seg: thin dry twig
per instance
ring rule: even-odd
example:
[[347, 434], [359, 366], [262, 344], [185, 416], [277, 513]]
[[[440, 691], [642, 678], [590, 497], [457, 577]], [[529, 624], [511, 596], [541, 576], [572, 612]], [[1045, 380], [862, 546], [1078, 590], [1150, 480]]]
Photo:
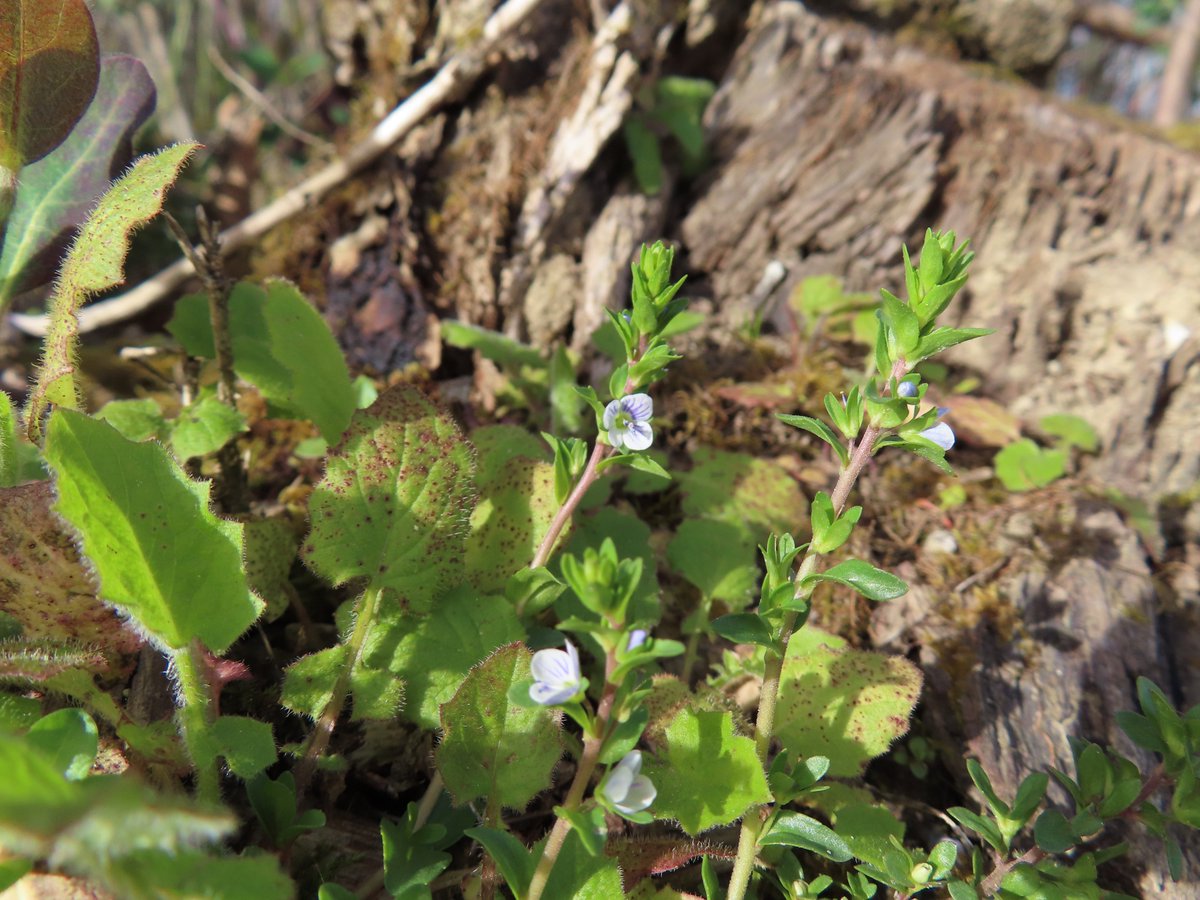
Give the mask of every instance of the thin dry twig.
[[308, 145], [324, 149], [332, 147], [330, 142], [294, 124], [279, 110], [266, 95], [234, 69], [220, 53], [215, 46], [210, 44], [207, 49], [208, 57], [214, 66], [243, 96], [276, 125], [288, 135]]
[[[507, 0], [487, 21], [476, 44], [452, 57], [434, 77], [389, 113], [364, 140], [346, 154], [249, 217], [224, 231], [219, 237], [226, 252], [236, 251], [252, 243], [274, 227], [311, 206], [329, 192], [374, 161], [436, 109], [453, 98], [477, 79], [486, 68], [488, 55], [541, 4], [544, 0]], [[85, 333], [132, 318], [170, 295], [196, 272], [192, 263], [184, 257], [149, 280], [123, 294], [91, 305], [78, 313], [80, 333]], [[9, 317], [15, 327], [27, 334], [44, 337], [48, 326], [47, 316], [16, 314]]]

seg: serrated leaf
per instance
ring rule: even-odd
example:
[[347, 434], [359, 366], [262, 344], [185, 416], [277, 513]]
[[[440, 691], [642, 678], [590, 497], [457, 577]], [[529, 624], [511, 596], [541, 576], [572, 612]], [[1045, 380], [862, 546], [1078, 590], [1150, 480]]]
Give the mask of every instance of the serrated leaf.
[[277, 619], [297, 597], [289, 576], [300, 542], [292, 528], [282, 519], [247, 519], [243, 524], [245, 569], [247, 581], [252, 591], [265, 602], [264, 620], [271, 621]]
[[155, 87], [144, 65], [132, 56], [108, 56], [100, 62], [99, 82], [93, 102], [64, 142], [45, 157], [21, 170], [16, 200], [9, 217], [0, 252], [0, 311], [6, 307], [8, 298], [51, 280], [74, 229], [81, 223], [104, 190], [130, 160], [132, 136], [155, 109]]
[[695, 468], [677, 475], [683, 495], [682, 509], [686, 516], [721, 520], [745, 527], [757, 543], [765, 543], [770, 533], [788, 531], [794, 532], [808, 521], [808, 505], [794, 478], [778, 462], [749, 455], [701, 448], [694, 454]]
[[894, 599], [907, 593], [908, 585], [902, 580], [888, 572], [877, 568], [861, 560], [851, 559], [838, 564], [823, 572], [814, 574], [805, 578], [803, 584], [811, 582], [830, 581], [850, 587], [868, 599], [875, 601], [884, 601]]
[[55, 508], [80, 534], [82, 548], [96, 570], [102, 597], [137, 620], [142, 629], [167, 648], [182, 649], [198, 638], [215, 654], [223, 653], [259, 616], [263, 605], [248, 589], [242, 567], [242, 526], [216, 518], [209, 509], [209, 483], [191, 481], [160, 444], [129, 442], [107, 423], [61, 408], [52, 415], [46, 441], [46, 457], [55, 473], [59, 499]]
[[37, 482], [0, 490], [0, 610], [20, 622], [26, 641], [51, 640], [68, 641], [102, 650], [118, 666], [135, 655], [144, 641], [98, 598], [95, 585], [79, 556], [74, 537], [51, 508], [55, 497], [50, 482]]
[[414, 835], [408, 832], [407, 823], [394, 823], [385, 819], [381, 823], [381, 834], [383, 850], [385, 877], [385, 889], [394, 897], [403, 897], [407, 900], [432, 897], [428, 884], [450, 865], [452, 857], [437, 847], [432, 847], [420, 841], [421, 834]]
[[[733, 822], [755, 806], [769, 801], [770, 796], [762, 766], [756, 753], [753, 739], [734, 734], [732, 713], [700, 710], [684, 707], [677, 712], [661, 733], [661, 746], [656, 745], [654, 757], [645, 757], [643, 771], [657, 788], [657, 797], [649, 810], [656, 819], [674, 819], [691, 836], [713, 827]], [[706, 773], [703, 786], [696, 782], [696, 772]]]
[[673, 568], [699, 590], [706, 599], [725, 601], [731, 609], [742, 609], [750, 602], [758, 581], [755, 542], [746, 530], [728, 522], [709, 519], [684, 519], [667, 548], [667, 556]]
[[470, 520], [470, 536], [466, 544], [465, 566], [467, 581], [483, 593], [501, 593], [514, 572], [529, 565], [560, 506], [556, 494], [554, 465], [546, 461], [542, 441], [519, 428], [520, 437], [506, 431], [504, 439], [481, 428], [472, 436], [478, 451], [475, 482], [479, 495]]
[[403, 717], [428, 730], [435, 730], [440, 724], [439, 710], [442, 704], [450, 700], [471, 669], [497, 648], [523, 638], [524, 630], [510, 605], [504, 598], [477, 594], [473, 589], [460, 587], [439, 600], [435, 613], [418, 619], [409, 619], [403, 624], [404, 634], [397, 645], [391, 670], [406, 683], [406, 702]]
[[809, 816], [794, 812], [783, 812], [775, 819], [770, 828], [760, 839], [759, 844], [763, 846], [788, 846], [812, 851], [837, 862], [844, 862], [852, 858], [853, 854], [848, 844], [828, 826]]
[[[335, 443], [345, 430], [356, 407], [356, 393], [350, 379], [344, 355], [324, 320], [292, 282], [272, 278], [264, 286], [239, 281], [229, 295], [229, 316], [234, 368], [239, 377], [256, 386], [270, 403], [283, 414], [312, 421], [329, 444]], [[168, 329], [192, 356], [215, 358], [207, 297], [194, 294], [179, 301]]]
[[98, 42], [91, 16], [83, 0], [7, 0], [0, 8], [0, 166], [15, 171], [44, 156], [64, 140], [91, 102], [97, 87], [99, 56]]
[[416, 389], [401, 385], [385, 391], [369, 409], [357, 412], [345, 435], [328, 459], [325, 476], [312, 492], [309, 505], [312, 528], [301, 553], [316, 572], [336, 586], [356, 578], [365, 578], [371, 587], [392, 590], [408, 608], [421, 611], [429, 609], [436, 598], [461, 580], [467, 517], [473, 496], [471, 451], [452, 420]]
[[137, 442], [160, 437], [166, 432], [168, 424], [157, 402], [149, 397], [135, 400], [115, 400], [108, 403], [97, 412], [95, 417], [108, 423], [129, 440]]
[[80, 709], [68, 708], [55, 711], [40, 719], [29, 728], [26, 739], [32, 747], [41, 752], [68, 780], [77, 781], [88, 776], [99, 747], [98, 729], [92, 717]]
[[554, 713], [545, 707], [523, 708], [510, 704], [507, 694], [512, 684], [530, 676], [531, 653], [519, 643], [501, 648], [471, 671], [451, 700], [440, 707], [443, 738], [436, 751], [435, 762], [457, 804], [483, 797], [498, 805], [522, 811], [529, 800], [549, 786], [551, 773], [562, 752], [561, 727]]
[[860, 774], [868, 761], [881, 754], [908, 730], [909, 719], [919, 697], [922, 678], [920, 670], [903, 658], [848, 648], [835, 649], [820, 641], [822, 636], [818, 629], [806, 628], [790, 640], [781, 678], [775, 731], [785, 748], [800, 756], [825, 756], [831, 759], [830, 775], [851, 778]]
[[36, 383], [30, 397], [26, 423], [32, 439], [39, 437], [42, 419], [50, 404], [76, 409], [79, 401], [75, 367], [78, 337], [77, 311], [89, 297], [121, 284], [125, 280], [124, 265], [132, 232], [161, 211], [166, 192], [197, 145], [184, 142], [138, 159], [131, 168], [106, 191], [80, 228], [62, 265], [49, 304], [49, 322]]
[[184, 461], [216, 452], [238, 434], [247, 430], [246, 419], [239, 411], [218, 400], [214, 394], [208, 393], [182, 410], [172, 424], [170, 439], [172, 448], [179, 459]]

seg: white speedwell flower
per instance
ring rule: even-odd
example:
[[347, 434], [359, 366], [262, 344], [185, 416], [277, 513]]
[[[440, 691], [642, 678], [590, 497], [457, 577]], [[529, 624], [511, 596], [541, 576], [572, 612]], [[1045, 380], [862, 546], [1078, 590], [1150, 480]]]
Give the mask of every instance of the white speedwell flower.
[[642, 758], [641, 751], [628, 752], [609, 773], [601, 789], [605, 799], [618, 811], [625, 814], [634, 814], [647, 809], [653, 802], [656, 796], [656, 789], [648, 777], [640, 774]]
[[642, 451], [650, 447], [653, 440], [653, 434], [649, 423], [653, 413], [653, 402], [651, 397], [644, 393], [635, 393], [612, 401], [606, 406], [603, 417], [603, 424], [608, 433], [609, 442], [618, 450]]
[[[944, 451], [950, 450], [955, 444], [955, 435], [950, 426], [944, 422], [938, 421], [938, 423], [920, 432], [920, 436], [936, 444]], [[943, 407], [938, 410], [939, 420], [947, 414], [948, 408]]]
[[555, 649], [543, 649], [534, 654], [531, 664], [531, 672], [535, 680], [529, 690], [530, 697], [539, 705], [552, 706], [565, 703], [578, 694], [582, 687], [582, 677], [579, 656], [577, 650], [569, 641], [565, 641], [566, 651]]

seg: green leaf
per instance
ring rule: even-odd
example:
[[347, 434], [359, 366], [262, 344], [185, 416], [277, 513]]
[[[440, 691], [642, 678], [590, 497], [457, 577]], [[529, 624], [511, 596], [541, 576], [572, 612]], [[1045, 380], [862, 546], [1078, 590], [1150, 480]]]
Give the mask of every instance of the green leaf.
[[512, 368], [527, 366], [538, 369], [547, 368], [548, 362], [537, 349], [520, 343], [497, 332], [451, 319], [444, 319], [440, 324], [442, 338], [451, 346], [460, 348], [477, 350], [486, 358], [500, 365]]
[[17, 483], [18, 471], [16, 418], [12, 406], [11, 399], [6, 392], [0, 390], [0, 488], [10, 487]]
[[616, 860], [603, 854], [593, 855], [588, 852], [577, 831], [572, 830], [568, 835], [551, 871], [543, 896], [547, 898], [571, 898], [575, 900], [613, 900], [624, 896], [621, 874]]
[[273, 764], [277, 758], [276, 748], [270, 724], [245, 716], [219, 716], [200, 738], [209, 745], [211, 754], [222, 756], [232, 773], [243, 779], [251, 778]]
[[[576, 519], [574, 532], [562, 552], [582, 558], [587, 548], [599, 549], [606, 538], [612, 540], [619, 558], [623, 560], [641, 559], [642, 563], [641, 575], [634, 589], [625, 620], [633, 622], [657, 622], [661, 615], [655, 553], [650, 543], [651, 532], [648, 526], [634, 516], [623, 513], [610, 506], [605, 506], [593, 513]], [[586, 615], [585, 608], [573, 590], [568, 590], [555, 606], [560, 619], [576, 616]], [[550, 566], [557, 572], [561, 571], [560, 559], [562, 554]]]
[[507, 831], [486, 827], [476, 827], [465, 830], [466, 835], [481, 844], [495, 862], [501, 874], [516, 897], [523, 897], [530, 883], [536, 866], [536, 860], [530, 852], [517, 838]]
[[[903, 840], [905, 830], [904, 824], [887, 808], [881, 805], [857, 800], [853, 800], [836, 808], [836, 833], [846, 841], [856, 858], [881, 871], [886, 868], [888, 857], [894, 854], [897, 841]], [[831, 791], [847, 790], [838, 785], [833, 785]]]
[[823, 581], [830, 581], [850, 587], [868, 599], [875, 601], [884, 601], [894, 599], [907, 593], [909, 587], [904, 581], [889, 573], [860, 560], [852, 559], [843, 562], [823, 572], [810, 575], [803, 580], [802, 585]]
[[1076, 844], [1076, 838], [1069, 822], [1061, 812], [1055, 809], [1046, 809], [1038, 818], [1035, 824], [1034, 835], [1037, 846], [1048, 853], [1056, 854], [1065, 852]]
[[266, 603], [265, 621], [273, 621], [283, 614], [290, 604], [301, 602], [289, 578], [300, 540], [292, 528], [282, 517], [267, 519], [247, 519], [243, 521], [245, 573], [251, 590]]
[[908, 361], [914, 363], [921, 361], [959, 344], [993, 333], [994, 329], [976, 328], [967, 328], [959, 329], [943, 327], [938, 327], [925, 334], [919, 342], [914, 353]]
[[561, 730], [556, 715], [546, 708], [520, 708], [510, 704], [507, 694], [513, 683], [529, 677], [532, 654], [519, 643], [503, 647], [470, 672], [452, 699], [440, 707], [443, 738], [436, 751], [436, 763], [457, 805], [482, 797], [497, 805], [522, 811], [529, 800], [549, 786], [551, 773], [562, 752]]
[[812, 817], [797, 812], [783, 812], [774, 820], [766, 834], [761, 837], [759, 842], [760, 846], [790, 846], [815, 852], [836, 862], [844, 862], [852, 858], [853, 854], [848, 844], [830, 828]]
[[112, 179], [118, 176], [131, 157], [131, 139], [155, 108], [155, 86], [142, 62], [130, 56], [107, 56], [101, 62], [95, 99], [65, 141], [49, 154], [21, 171], [15, 204], [9, 216], [0, 253], [0, 310], [6, 308], [8, 298], [51, 281], [67, 243]]
[[776, 414], [778, 418], [786, 424], [799, 428], [821, 439], [835, 450], [843, 466], [848, 463], [848, 451], [832, 428], [819, 420], [807, 416]]
[[974, 831], [996, 850], [1001, 853], [1007, 853], [1007, 847], [1004, 838], [995, 822], [965, 808], [959, 807], [951, 807], [947, 811], [950, 816], [965, 827]]
[[945, 451], [939, 446], [930, 441], [918, 436], [908, 440], [897, 436], [891, 436], [880, 439], [876, 444], [873, 453], [885, 447], [893, 446], [912, 453], [932, 463], [943, 472], [950, 475], [955, 474], [952, 468], [945, 460]]
[[831, 759], [830, 775], [849, 778], [859, 775], [869, 760], [883, 753], [898, 738], [907, 732], [909, 719], [918, 699], [922, 680], [920, 670], [905, 659], [871, 652], [830, 646], [829, 637], [810, 627], [794, 635], [789, 643], [782, 674], [776, 718], [776, 733], [788, 751], [801, 756], [825, 756]]
[[434, 613], [423, 617], [407, 617], [403, 623], [403, 636], [396, 647], [393, 661], [388, 669], [404, 680], [406, 687], [406, 703], [403, 716], [426, 730], [435, 731], [440, 725], [439, 708], [451, 698], [470, 670], [498, 647], [523, 638], [524, 631], [510, 604], [502, 598], [477, 594], [473, 589], [459, 587], [440, 599]]
[[751, 601], [758, 579], [755, 542], [745, 530], [729, 522], [706, 519], [684, 519], [667, 548], [667, 557], [674, 569], [697, 588], [706, 599], [725, 601], [731, 609], [742, 609]]
[[540, 440], [522, 429], [497, 433], [492, 429], [478, 429], [471, 437], [478, 450], [475, 484], [480, 495], [470, 519], [470, 530], [464, 562], [466, 579], [478, 590], [485, 593], [500, 593], [516, 570], [528, 566], [560, 507], [556, 494], [554, 464], [545, 461], [545, 448]]
[[694, 453], [695, 468], [677, 476], [683, 493], [682, 511], [686, 517], [723, 520], [746, 528], [757, 543], [763, 544], [772, 532], [795, 531], [807, 518], [807, 503], [795, 480], [784, 467], [775, 461], [744, 454], [701, 448]]
[[360, 900], [358, 895], [336, 883], [330, 882], [326, 882], [320, 885], [318, 892], [318, 900]]
[[1030, 439], [1021, 439], [1001, 449], [996, 455], [993, 462], [996, 474], [1006, 489], [1016, 492], [1025, 491], [1046, 486], [1065, 474], [1067, 457], [1065, 451], [1041, 449]]
[[50, 418], [45, 455], [55, 473], [59, 499], [56, 509], [79, 532], [83, 549], [95, 569], [105, 600], [130, 614], [158, 643], [178, 651], [198, 638], [215, 654], [223, 653], [259, 615], [264, 605], [249, 592], [242, 567], [242, 525], [216, 518], [209, 509], [209, 483], [192, 481], [158, 443], [130, 443], [107, 423], [61, 408]]
[[212, 392], [203, 394], [200, 399], [183, 409], [172, 425], [170, 438], [172, 447], [177, 457], [182, 460], [203, 456], [217, 451], [237, 435], [247, 430], [245, 417], [237, 410], [219, 401]]
[[84, 0], [6, 0], [0, 18], [0, 166], [15, 171], [47, 154], [64, 140], [94, 98], [98, 78], [99, 51], [95, 28]]
[[1096, 452], [1099, 446], [1098, 436], [1090, 424], [1080, 417], [1067, 414], [1057, 414], [1044, 417], [1039, 421], [1039, 428], [1048, 435], [1059, 438], [1059, 449], [1067, 450], [1072, 447], [1077, 447], [1086, 452]]
[[748, 612], [730, 614], [721, 616], [711, 622], [712, 629], [720, 636], [737, 644], [755, 644], [774, 649], [776, 643], [773, 630], [765, 620], [757, 614]]
[[[677, 712], [662, 732], [662, 748], [653, 756], [644, 758], [643, 771], [657, 787], [657, 797], [650, 809], [656, 819], [675, 819], [689, 836], [737, 820], [752, 807], [769, 801], [770, 797], [765, 776], [752, 739], [734, 734], [732, 713], [696, 710], [685, 707]], [[704, 785], [697, 784], [696, 772], [705, 772]]]
[[1049, 775], [1044, 772], [1035, 772], [1027, 776], [1020, 784], [1014, 799], [1011, 814], [1013, 818], [1022, 823], [1027, 822], [1044, 797], [1049, 781]]
[[44, 754], [67, 779], [75, 781], [85, 778], [89, 774], [99, 748], [98, 730], [94, 721], [85, 711], [68, 707], [49, 714], [32, 725], [27, 734], [27, 739], [30, 745]]
[[916, 350], [920, 339], [920, 324], [915, 313], [908, 306], [886, 290], [881, 290], [883, 300], [881, 315], [883, 319], [890, 327], [896, 338], [896, 348], [901, 356], [906, 358]]
[[384, 819], [381, 823], [381, 830], [385, 875], [385, 889], [394, 897], [402, 897], [406, 900], [432, 897], [428, 885], [449, 866], [452, 857], [440, 848], [429, 844], [424, 833], [428, 828], [412, 832], [411, 821], [407, 819], [399, 823], [394, 823]]
[[415, 389], [401, 384], [383, 393], [369, 409], [357, 412], [341, 442], [328, 459], [325, 476], [312, 492], [308, 508], [313, 526], [301, 554], [315, 571], [335, 586], [363, 577], [372, 587], [390, 589], [412, 610], [427, 611], [438, 596], [461, 581], [467, 519], [473, 494], [471, 451], [452, 420]]
[[1118, 711], [1115, 715], [1115, 719], [1118, 725], [1135, 744], [1144, 749], [1165, 755], [1166, 746], [1158, 729], [1150, 718], [1130, 711]]
[[197, 145], [185, 142], [139, 158], [127, 173], [113, 184], [94, 207], [79, 230], [63, 263], [49, 303], [49, 322], [36, 384], [30, 396], [26, 422], [32, 438], [39, 438], [42, 418], [50, 404], [76, 409], [79, 401], [75, 364], [78, 338], [77, 311], [89, 297], [121, 284], [125, 280], [124, 265], [132, 232], [161, 211], [166, 192]]
[[10, 858], [0, 862], [0, 892], [5, 891], [19, 881], [33, 869], [33, 861], [19, 858]]
[[657, 137], [637, 115], [627, 117], [623, 127], [623, 137], [634, 167], [634, 173], [640, 190], [646, 195], [656, 195], [663, 187], [663, 167], [660, 143]]
[[[236, 283], [229, 296], [229, 318], [234, 367], [238, 376], [257, 387], [270, 404], [287, 417], [309, 419], [331, 445], [343, 434], [356, 408], [356, 396], [341, 349], [325, 321], [291, 282], [272, 278], [263, 287], [247, 282]], [[193, 295], [179, 300], [168, 329], [192, 356], [216, 358], [207, 296]]]
[[109, 402], [97, 412], [95, 418], [107, 422], [130, 441], [140, 442], [152, 438], [159, 438], [168, 430], [168, 424], [157, 402], [149, 398], [132, 400], [118, 400]]
[[966, 765], [970, 778], [983, 795], [992, 813], [998, 816], [1009, 816], [1011, 812], [1009, 805], [1002, 801], [995, 792], [989, 777], [978, 760], [969, 757], [966, 761]]
[[291, 772], [285, 771], [274, 781], [263, 773], [245, 782], [247, 795], [252, 807], [267, 834], [276, 847], [283, 848], [302, 833], [325, 826], [325, 814], [318, 810], [310, 810], [301, 815], [297, 816], [297, 799], [294, 778]]

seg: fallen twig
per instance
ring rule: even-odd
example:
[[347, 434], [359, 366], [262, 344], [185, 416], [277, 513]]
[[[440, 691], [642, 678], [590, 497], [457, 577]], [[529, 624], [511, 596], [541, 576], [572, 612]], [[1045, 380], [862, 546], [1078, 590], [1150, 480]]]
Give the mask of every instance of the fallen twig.
[[[245, 247], [279, 224], [305, 209], [379, 157], [433, 111], [475, 80], [484, 70], [488, 54], [541, 4], [544, 0], [508, 0], [485, 22], [480, 39], [474, 46], [453, 56], [434, 77], [389, 113], [365, 139], [341, 158], [308, 178], [262, 209], [221, 233], [220, 240], [227, 253]], [[84, 333], [131, 318], [164, 299], [181, 286], [195, 271], [191, 262], [184, 257], [154, 277], [121, 295], [88, 306], [79, 312], [79, 332]], [[10, 318], [16, 328], [30, 335], [43, 336], [49, 323], [47, 316], [14, 314]]]

